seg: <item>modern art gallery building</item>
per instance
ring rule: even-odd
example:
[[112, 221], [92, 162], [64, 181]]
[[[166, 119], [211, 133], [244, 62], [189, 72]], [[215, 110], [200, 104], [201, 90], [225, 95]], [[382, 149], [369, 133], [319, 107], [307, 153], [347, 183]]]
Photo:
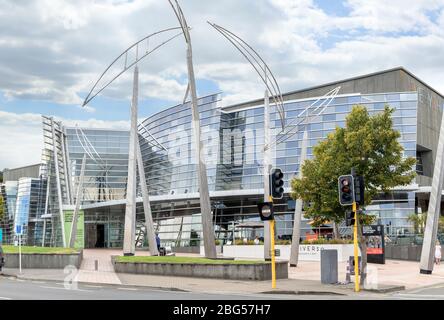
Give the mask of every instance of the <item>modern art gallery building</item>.
[[[407, 215], [423, 212], [427, 209], [444, 101], [443, 96], [403, 68], [396, 68], [283, 94], [286, 123], [299, 122], [298, 116], [307, 106], [322, 102], [324, 94], [340, 86], [340, 91], [319, 116], [310, 118], [309, 123], [301, 123], [293, 135], [273, 148], [273, 166], [281, 168], [284, 173], [285, 194], [283, 199], [276, 201], [276, 232], [280, 239], [291, 239], [295, 202], [290, 197], [290, 181], [299, 171], [303, 129], [308, 131], [308, 157], [312, 157], [312, 148], [338, 126], [343, 127], [347, 116], [353, 105], [364, 105], [371, 114], [382, 111], [386, 104], [394, 108], [393, 121], [394, 127], [401, 132], [400, 142], [403, 146], [405, 156], [417, 157], [417, 176], [411, 185], [396, 188], [389, 194], [380, 195], [366, 210], [378, 216], [378, 222], [386, 226], [386, 232], [393, 235], [413, 231]], [[38, 177], [42, 182], [35, 183], [44, 195], [44, 206], [40, 202], [31, 219], [15, 218], [15, 212], [10, 212], [11, 221], [25, 221], [27, 230], [31, 230], [26, 239], [29, 244], [59, 246], [66, 245], [72, 218], [83, 157], [87, 155], [84, 184], [80, 193], [81, 207], [77, 237], [77, 247], [122, 247], [123, 241], [128, 153], [129, 131], [68, 127], [48, 117], [43, 117], [43, 128], [45, 140], [42, 163]], [[223, 242], [232, 241], [234, 233], [236, 238], [263, 236], [256, 205], [263, 199], [264, 99], [222, 107], [220, 94], [199, 98], [200, 123], [203, 147], [202, 155], [206, 162], [216, 238]], [[155, 225], [163, 244], [178, 247], [198, 246], [202, 238], [197, 168], [193, 152], [191, 110], [189, 102], [162, 110], [139, 123], [139, 139]], [[139, 191], [137, 201], [136, 246], [146, 246], [142, 198]], [[281, 129], [281, 121], [275, 107], [271, 102], [270, 126], [273, 142]], [[301, 228], [303, 238], [314, 231], [309, 221], [304, 219]], [[3, 194], [7, 198], [6, 189], [12, 190], [10, 181], [7, 188], [3, 187]], [[347, 228], [341, 225], [340, 232], [346, 232]]]

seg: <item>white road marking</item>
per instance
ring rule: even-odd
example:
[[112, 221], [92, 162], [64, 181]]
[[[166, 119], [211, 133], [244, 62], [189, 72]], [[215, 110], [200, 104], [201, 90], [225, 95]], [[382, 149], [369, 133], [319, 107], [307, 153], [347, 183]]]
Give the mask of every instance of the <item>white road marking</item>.
[[12, 300], [12, 298], [4, 297], [0, 297], [0, 300]]
[[58, 287], [54, 287], [44, 286], [40, 286], [41, 288], [52, 289], [61, 290], [78, 291], [89, 292], [92, 290], [76, 289], [69, 289], [62, 287], [64, 288]]
[[116, 289], [123, 290], [134, 291], [138, 291], [138, 289], [134, 288], [124, 288], [120, 287]]
[[47, 282], [41, 281], [32, 281], [32, 283], [39, 284], [44, 284]]
[[394, 297], [398, 297], [403, 298], [403, 297], [407, 298], [424, 299], [444, 299], [444, 295], [431, 295], [413, 294], [399, 294]]
[[85, 287], [98, 288], [103, 288], [103, 286], [93, 285], [84, 285]]

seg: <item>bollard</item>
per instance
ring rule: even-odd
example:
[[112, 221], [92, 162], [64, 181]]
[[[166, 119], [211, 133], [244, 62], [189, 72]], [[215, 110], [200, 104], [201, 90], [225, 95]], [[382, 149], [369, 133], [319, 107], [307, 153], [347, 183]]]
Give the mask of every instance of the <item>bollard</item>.
[[95, 271], [98, 271], [98, 260], [95, 260]]

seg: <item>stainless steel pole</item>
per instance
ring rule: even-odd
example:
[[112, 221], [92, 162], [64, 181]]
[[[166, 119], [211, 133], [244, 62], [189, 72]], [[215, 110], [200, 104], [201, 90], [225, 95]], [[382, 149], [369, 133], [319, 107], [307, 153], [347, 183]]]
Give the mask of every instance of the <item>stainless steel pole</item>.
[[422, 248], [420, 264], [420, 273], [425, 274], [431, 274], [433, 270], [434, 257], [440, 213], [441, 201], [441, 196], [443, 187], [444, 169], [444, 163], [443, 159], [444, 153], [444, 112], [443, 112], [436, 156], [431, 189], [430, 198], [426, 223]]
[[144, 213], [145, 217], [145, 223], [148, 240], [149, 250], [151, 255], [155, 256], [159, 255], [159, 250], [158, 252], [157, 246], [152, 215], [147, 184], [146, 181], [145, 172], [143, 164], [142, 154], [141, 153], [140, 145], [137, 141], [136, 145], [137, 155], [137, 164], [143, 200]]
[[127, 186], [126, 206], [125, 213], [125, 226], [124, 233], [123, 254], [126, 256], [131, 256], [135, 254], [135, 248], [136, 202], [136, 143], [138, 143], [137, 128], [138, 98], [138, 68], [137, 64], [134, 70], [133, 89], [133, 94], [131, 108], [131, 125], [129, 143], [128, 173]]
[[[301, 233], [300, 231], [301, 223], [302, 212], [303, 202], [300, 198], [296, 200], [294, 219], [292, 240], [291, 244], [290, 263], [290, 267], [297, 267], [298, 261], [299, 249]], [[307, 157], [308, 137], [308, 133], [306, 129], [303, 134], [303, 138], [301, 148], [301, 153], [299, 171], [298, 176], [301, 180], [302, 176], [302, 166]]]
[[198, 164], [198, 176], [200, 200], [202, 219], [205, 257], [210, 258], [217, 258], [214, 230], [213, 228], [211, 207], [208, 184], [206, 166], [204, 156], [201, 152], [202, 148], [200, 125], [200, 119], [197, 101], [197, 97], [195, 79], [192, 58], [192, 49], [190, 39], [187, 43], [187, 61], [189, 81], [191, 97], [192, 113], [192, 126], [195, 149], [195, 157]]
[[[264, 98], [264, 153], [263, 160], [264, 164], [263, 167], [264, 189], [264, 202], [270, 202], [270, 178], [269, 176], [271, 167], [271, 160], [270, 137], [270, 121], [269, 98], [269, 92], [266, 88]], [[268, 260], [272, 258], [270, 253], [271, 249], [270, 228], [270, 221], [264, 221], [264, 259]]]
[[78, 187], [76, 193], [76, 198], [75, 209], [73, 213], [72, 223], [71, 227], [70, 238], [69, 246], [70, 248], [74, 248], [76, 236], [77, 236], [77, 224], [80, 207], [80, 206], [82, 199], [83, 183], [86, 164], [86, 153], [85, 153], [82, 160], [81, 171], [80, 170], [79, 182]]

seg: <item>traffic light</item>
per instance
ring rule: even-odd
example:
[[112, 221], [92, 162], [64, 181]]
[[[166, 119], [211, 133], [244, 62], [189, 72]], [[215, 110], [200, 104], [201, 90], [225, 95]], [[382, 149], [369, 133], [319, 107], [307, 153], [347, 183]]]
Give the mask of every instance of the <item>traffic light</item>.
[[355, 213], [352, 211], [348, 211], [347, 210], [345, 219], [346, 223], [346, 226], [354, 226], [355, 222]]
[[355, 199], [355, 201], [360, 205], [364, 205], [364, 189], [365, 191], [364, 184], [364, 180], [363, 176], [356, 176], [354, 180]]
[[283, 173], [281, 169], [277, 168], [273, 168], [270, 177], [270, 181], [271, 195], [273, 199], [280, 199], [283, 197], [284, 191], [283, 185], [284, 185], [283, 177]]
[[273, 203], [271, 202], [266, 202], [262, 203], [259, 203], [258, 205], [258, 209], [260, 217], [262, 221], [273, 220], [274, 218]]
[[354, 201], [354, 180], [352, 175], [344, 175], [339, 177], [338, 181], [339, 195], [339, 201], [342, 206], [352, 205]]

